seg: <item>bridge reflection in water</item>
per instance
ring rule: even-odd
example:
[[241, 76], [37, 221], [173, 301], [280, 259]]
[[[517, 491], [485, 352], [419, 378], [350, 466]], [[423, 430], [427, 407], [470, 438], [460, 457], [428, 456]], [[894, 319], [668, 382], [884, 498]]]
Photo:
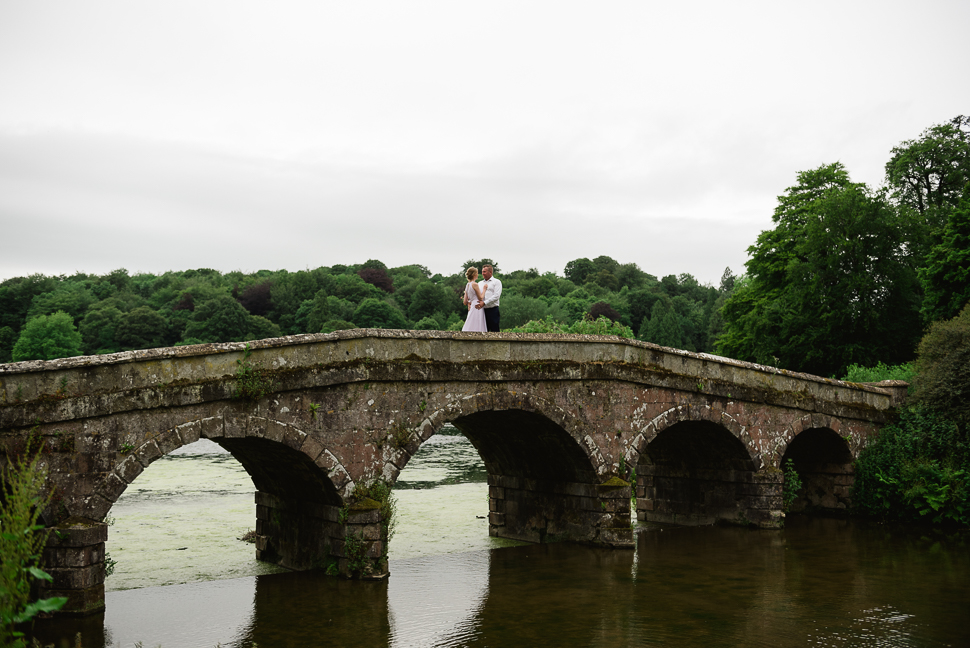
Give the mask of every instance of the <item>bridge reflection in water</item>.
[[[260, 646], [593, 646], [673, 645], [680, 646], [970, 646], [965, 614], [970, 607], [970, 561], [965, 539], [935, 538], [834, 519], [795, 519], [783, 531], [757, 532], [732, 527], [680, 527], [640, 532], [636, 553], [567, 544], [533, 545], [394, 561], [391, 579], [378, 582], [342, 581], [310, 572], [285, 573], [210, 583], [108, 593], [105, 624], [110, 630], [109, 645], [129, 646], [138, 637], [151, 636], [151, 645], [246, 648]], [[91, 627], [95, 617], [75, 622]]]

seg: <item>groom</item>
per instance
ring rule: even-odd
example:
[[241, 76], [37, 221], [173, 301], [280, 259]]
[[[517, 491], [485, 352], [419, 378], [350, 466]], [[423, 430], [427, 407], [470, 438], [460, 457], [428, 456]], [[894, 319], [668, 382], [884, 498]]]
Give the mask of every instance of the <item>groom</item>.
[[484, 302], [476, 303], [476, 308], [484, 308], [486, 327], [488, 332], [500, 332], [500, 312], [499, 305], [502, 289], [502, 285], [501, 281], [493, 276], [493, 269], [491, 265], [484, 265], [482, 268], [483, 281], [478, 285], [482, 286]]

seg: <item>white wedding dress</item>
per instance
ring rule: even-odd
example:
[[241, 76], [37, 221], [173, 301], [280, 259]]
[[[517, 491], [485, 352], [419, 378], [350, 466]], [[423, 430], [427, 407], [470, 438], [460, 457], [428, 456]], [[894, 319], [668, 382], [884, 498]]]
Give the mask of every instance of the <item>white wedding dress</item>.
[[465, 293], [471, 306], [469, 309], [462, 331], [487, 332], [484, 309], [474, 308], [479, 301], [472, 282], [468, 282], [466, 285]]

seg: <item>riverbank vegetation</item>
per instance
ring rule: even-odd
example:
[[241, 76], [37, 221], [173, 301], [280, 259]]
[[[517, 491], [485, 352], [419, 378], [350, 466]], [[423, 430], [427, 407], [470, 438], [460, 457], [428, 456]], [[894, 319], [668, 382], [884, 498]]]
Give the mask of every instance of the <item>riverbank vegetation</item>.
[[41, 553], [47, 538], [42, 524], [38, 524], [40, 515], [49, 500], [49, 493], [45, 493], [46, 472], [39, 447], [33, 452], [29, 446], [22, 455], [7, 458], [0, 472], [0, 564], [0, 646], [22, 647], [27, 645], [23, 634], [17, 627], [29, 622], [39, 614], [59, 610], [68, 600], [62, 596], [38, 600], [32, 594], [32, 585], [36, 579], [50, 581], [52, 577], [40, 568]]

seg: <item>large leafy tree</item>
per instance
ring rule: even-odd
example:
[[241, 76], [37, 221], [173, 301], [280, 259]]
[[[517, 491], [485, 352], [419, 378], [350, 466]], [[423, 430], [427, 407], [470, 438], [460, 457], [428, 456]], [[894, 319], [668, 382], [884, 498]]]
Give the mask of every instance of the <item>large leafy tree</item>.
[[964, 187], [970, 179], [970, 117], [960, 115], [945, 123], [931, 126], [925, 130], [918, 139], [905, 141], [892, 149], [892, 157], [886, 165], [886, 177], [901, 202], [922, 214], [954, 205], [959, 201]]
[[841, 375], [849, 364], [873, 365], [880, 361], [895, 364], [912, 358], [920, 333], [918, 290], [915, 270], [909, 254], [908, 225], [884, 196], [850, 181], [843, 165], [836, 163], [798, 174], [799, 183], [781, 195], [773, 219], [777, 227], [761, 234], [756, 244], [749, 249], [748, 280], [734, 291], [723, 307], [724, 332], [717, 342], [717, 352], [734, 357], [822, 375]]
[[355, 311], [353, 321], [359, 326], [365, 328], [406, 329], [408, 325], [404, 315], [390, 303], [376, 299], [368, 298], [363, 301]]
[[42, 315], [28, 321], [13, 349], [12, 356], [13, 361], [34, 360], [47, 360], [81, 355], [82, 339], [70, 315], [61, 310], [48, 316]]
[[117, 308], [111, 305], [107, 305], [102, 308], [89, 310], [81, 321], [79, 328], [83, 341], [85, 353], [90, 354], [118, 351], [115, 335], [119, 322], [124, 314]]
[[226, 293], [204, 303], [194, 311], [192, 320], [187, 324], [183, 337], [196, 339], [205, 342], [243, 341], [249, 331], [249, 314], [239, 302]]
[[932, 248], [919, 272], [924, 291], [924, 297], [922, 311], [925, 320], [931, 322], [954, 317], [964, 305], [970, 302], [970, 185], [968, 185], [961, 202], [949, 215], [938, 244]]
[[116, 343], [125, 350], [152, 348], [164, 346], [167, 327], [167, 321], [160, 313], [147, 306], [142, 306], [125, 314], [118, 320], [114, 335]]
[[951, 319], [934, 323], [920, 343], [915, 384], [916, 399], [939, 413], [959, 423], [964, 431], [964, 443], [970, 441], [970, 375], [970, 303], [957, 316]]

